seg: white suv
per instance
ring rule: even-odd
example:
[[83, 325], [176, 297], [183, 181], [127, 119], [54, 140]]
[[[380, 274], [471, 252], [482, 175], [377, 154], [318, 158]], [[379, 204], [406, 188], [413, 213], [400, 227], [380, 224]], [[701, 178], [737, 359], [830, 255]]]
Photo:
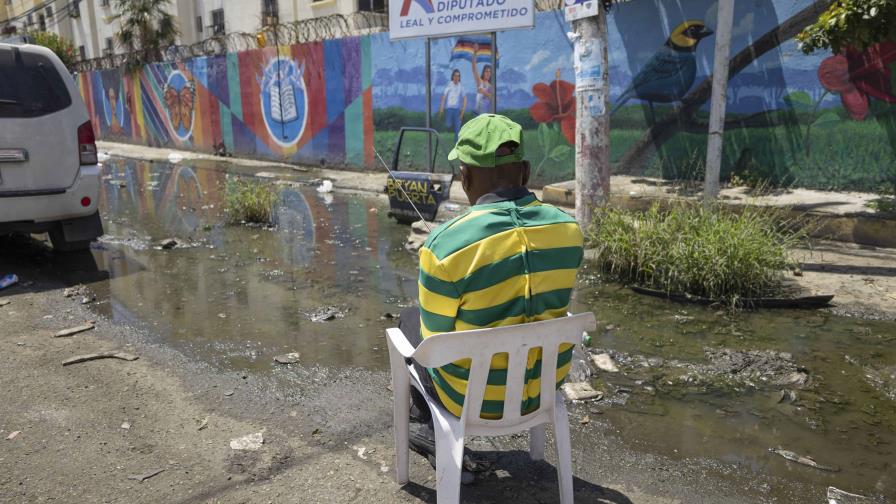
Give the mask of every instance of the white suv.
[[49, 233], [54, 249], [62, 251], [83, 250], [89, 248], [90, 242], [103, 233], [97, 206], [100, 183], [100, 172], [94, 134], [86, 108], [73, 79], [57, 56], [47, 48], [33, 45], [12, 45], [0, 43], [0, 235], [16, 232], [33, 233]]

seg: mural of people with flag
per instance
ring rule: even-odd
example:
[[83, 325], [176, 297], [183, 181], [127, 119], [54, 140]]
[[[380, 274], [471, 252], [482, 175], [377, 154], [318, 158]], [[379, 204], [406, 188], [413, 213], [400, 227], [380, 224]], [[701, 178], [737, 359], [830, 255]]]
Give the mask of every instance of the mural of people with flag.
[[[494, 70], [491, 65], [493, 49], [491, 45], [491, 38], [487, 36], [459, 37], [451, 53], [451, 61], [458, 60], [467, 60], [471, 62], [472, 73], [476, 84], [476, 94], [474, 104], [474, 109], [477, 115], [491, 112], [494, 93], [492, 82], [492, 74]], [[480, 74], [476, 64], [481, 62], [485, 63]]]
[[461, 73], [457, 68], [452, 71], [450, 82], [446, 86], [442, 95], [439, 110], [439, 118], [444, 117], [446, 127], [450, 128], [454, 133], [454, 140], [457, 141], [459, 131], [462, 124], [467, 104], [467, 98], [463, 87], [461, 83]]

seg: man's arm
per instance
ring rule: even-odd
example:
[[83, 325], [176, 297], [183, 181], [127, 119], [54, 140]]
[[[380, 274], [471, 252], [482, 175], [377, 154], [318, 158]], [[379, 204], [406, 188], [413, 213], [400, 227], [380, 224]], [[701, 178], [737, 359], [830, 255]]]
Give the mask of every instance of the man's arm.
[[425, 246], [420, 251], [418, 291], [421, 319], [421, 336], [425, 338], [435, 334], [454, 331], [460, 300], [460, 296], [454, 283], [446, 273], [444, 267], [432, 251]]

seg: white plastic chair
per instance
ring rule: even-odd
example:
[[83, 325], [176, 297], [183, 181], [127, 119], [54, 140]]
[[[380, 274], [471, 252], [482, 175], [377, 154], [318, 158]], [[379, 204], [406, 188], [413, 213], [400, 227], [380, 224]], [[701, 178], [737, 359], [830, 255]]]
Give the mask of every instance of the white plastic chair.
[[[556, 365], [559, 347], [563, 343], [577, 344], [581, 341], [583, 331], [596, 329], [594, 313], [589, 312], [556, 319], [519, 325], [441, 334], [427, 338], [415, 349], [398, 328], [387, 329], [394, 398], [394, 432], [396, 455], [396, 478], [399, 485], [409, 482], [409, 422], [410, 386], [416, 387], [426, 400], [433, 417], [436, 443], [437, 504], [459, 503], [461, 471], [465, 435], [492, 436], [506, 435], [528, 429], [530, 433], [530, 458], [535, 461], [544, 459], [545, 424], [553, 423], [561, 504], [573, 504], [573, 482], [568, 418], [563, 396], [556, 388]], [[426, 393], [410, 360], [428, 368], [435, 368], [465, 358], [471, 358], [468, 386], [461, 417], [457, 418]], [[508, 366], [503, 418], [496, 420], [479, 418], [492, 356], [498, 353], [508, 353]], [[520, 410], [529, 350], [538, 347], [542, 349], [542, 373], [539, 409], [522, 416]]]

